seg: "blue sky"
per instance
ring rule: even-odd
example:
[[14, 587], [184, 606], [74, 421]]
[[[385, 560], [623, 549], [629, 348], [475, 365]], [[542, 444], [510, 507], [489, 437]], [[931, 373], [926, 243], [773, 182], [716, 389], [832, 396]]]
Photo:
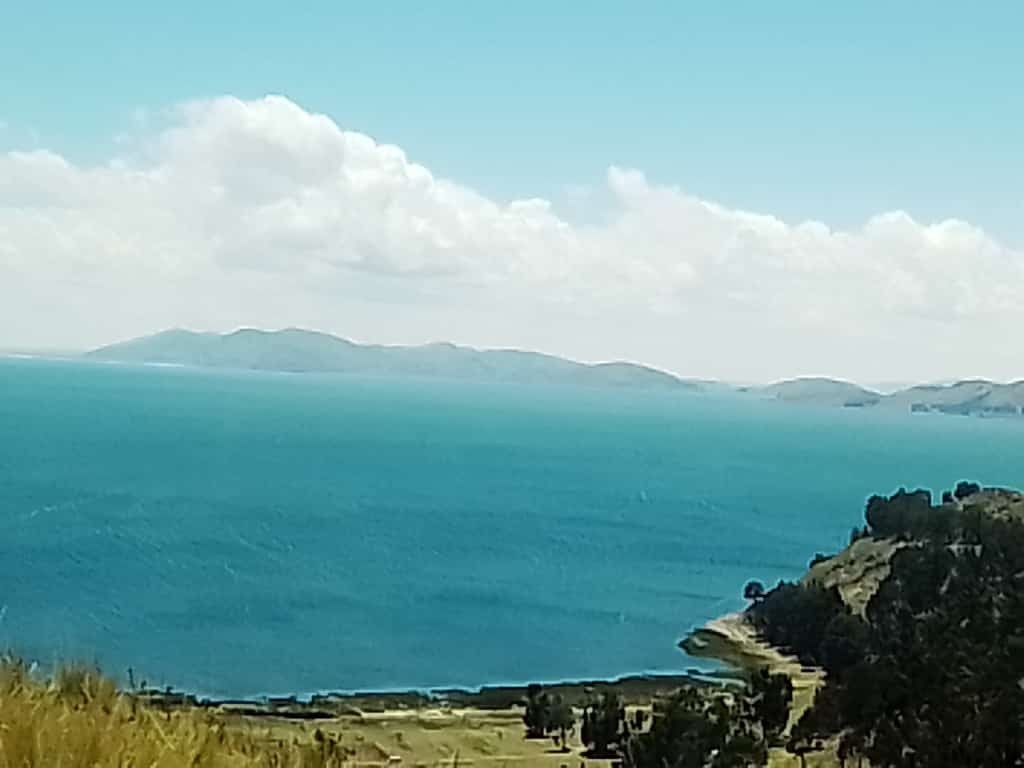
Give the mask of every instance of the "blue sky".
[[596, 3], [356, 3], [138, 2], [45, 3], [8, 0], [0, 33], [2, 146], [46, 146], [80, 159], [104, 159], [137, 108], [158, 109], [188, 99], [225, 94], [254, 97], [280, 92], [310, 110], [326, 112], [342, 125], [403, 146], [413, 159], [500, 199], [538, 195], [558, 200], [565, 188], [599, 181], [609, 163], [644, 169], [651, 178], [736, 207], [768, 210], [789, 220], [817, 218], [836, 226], [855, 226], [875, 212], [901, 207], [923, 221], [963, 217], [1018, 245], [1024, 238], [1024, 148], [1021, 143], [1024, 6], [1018, 3], [869, 2]]
[[1000, 329], [1024, 326], [1024, 87], [1024, 5], [1019, 3], [859, 2], [429, 3], [121, 2], [55, 3], [6, 0], [0, 26], [0, 347], [87, 347], [167, 328], [313, 327], [368, 342], [409, 343], [445, 340], [485, 347], [524, 347], [587, 360], [632, 359], [689, 375], [760, 381], [798, 375], [832, 375], [865, 381], [1024, 377], [1024, 362]]

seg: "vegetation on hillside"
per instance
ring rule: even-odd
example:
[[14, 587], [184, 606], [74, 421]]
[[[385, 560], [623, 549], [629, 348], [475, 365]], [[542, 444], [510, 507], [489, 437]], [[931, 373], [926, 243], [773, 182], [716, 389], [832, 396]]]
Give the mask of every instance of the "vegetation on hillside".
[[982, 492], [975, 484], [961, 483], [936, 506], [927, 491], [899, 492], [889, 497], [871, 497], [865, 512], [868, 536], [901, 541], [891, 557], [890, 572], [867, 603], [864, 617], [851, 612], [836, 588], [816, 583], [781, 583], [768, 592], [747, 588], [753, 601], [746, 614], [766, 640], [827, 671], [826, 685], [792, 732], [789, 744], [798, 755], [824, 743], [838, 743], [837, 758], [841, 764], [864, 760], [877, 767], [973, 766], [990, 768], [1024, 765], [1024, 522], [1001, 492]]

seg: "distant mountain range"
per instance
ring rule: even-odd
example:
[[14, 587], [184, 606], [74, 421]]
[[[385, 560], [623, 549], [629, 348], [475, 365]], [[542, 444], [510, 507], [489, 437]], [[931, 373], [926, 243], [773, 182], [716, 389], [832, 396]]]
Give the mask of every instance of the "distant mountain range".
[[419, 346], [364, 345], [324, 333], [298, 329], [271, 331], [245, 329], [226, 334], [200, 333], [184, 330], [170, 330], [153, 335], [107, 346], [86, 353], [86, 358], [109, 361], [287, 372], [322, 372], [401, 377], [434, 377], [464, 380], [527, 383], [565, 383], [589, 385], [695, 391], [703, 388], [702, 383], [683, 379], [656, 369], [625, 362], [586, 364], [550, 355], [520, 350], [479, 350], [447, 343], [436, 343]]
[[802, 378], [780, 382], [764, 387], [748, 387], [741, 390], [788, 402], [863, 408], [870, 407], [891, 407], [917, 412], [930, 412], [959, 415], [992, 416], [1024, 416], [1024, 380], [1005, 384], [984, 380], [964, 380], [950, 384], [920, 385], [885, 394], [864, 388], [852, 383], [824, 378]]
[[885, 394], [850, 382], [827, 378], [797, 378], [763, 386], [736, 387], [722, 382], [685, 378], [638, 364], [622, 362], [587, 364], [541, 353], [510, 349], [482, 350], [446, 343], [406, 346], [363, 345], [325, 333], [299, 329], [272, 331], [245, 329], [225, 334], [172, 330], [92, 350], [84, 356], [94, 360], [288, 372], [321, 372], [402, 377], [430, 377], [477, 381], [529, 383], [556, 383], [704, 392], [733, 391], [790, 403], [855, 408], [897, 408], [910, 411], [982, 416], [1024, 416], [1024, 380], [1006, 384], [983, 380], [912, 386]]

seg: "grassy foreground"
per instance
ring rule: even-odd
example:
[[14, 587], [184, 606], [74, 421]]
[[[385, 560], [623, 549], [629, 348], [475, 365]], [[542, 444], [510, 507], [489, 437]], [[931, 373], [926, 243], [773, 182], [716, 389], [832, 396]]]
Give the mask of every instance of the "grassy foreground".
[[293, 735], [289, 738], [274, 738], [252, 729], [231, 727], [208, 713], [192, 710], [165, 712], [139, 704], [134, 698], [118, 691], [113, 683], [92, 670], [71, 667], [61, 670], [51, 682], [35, 679], [20, 661], [6, 660], [0, 663], [0, 768], [32, 768], [36, 766], [89, 767], [151, 766], [160, 768], [265, 766], [305, 768], [341, 766], [346, 756], [333, 739]]
[[37, 766], [69, 768], [108, 768], [119, 767], [188, 768], [309, 768], [403, 766], [456, 768], [460, 766], [539, 766], [547, 768], [607, 766], [609, 761], [583, 759], [578, 738], [570, 740], [571, 752], [559, 752], [549, 740], [524, 740], [521, 708], [483, 709], [468, 707], [425, 707], [363, 712], [354, 708], [330, 718], [307, 722], [265, 716], [253, 717], [217, 708], [189, 706], [167, 708], [150, 704], [117, 688], [113, 682], [87, 667], [65, 667], [50, 681], [34, 676], [20, 660], [0, 659], [0, 768], [33, 768]]

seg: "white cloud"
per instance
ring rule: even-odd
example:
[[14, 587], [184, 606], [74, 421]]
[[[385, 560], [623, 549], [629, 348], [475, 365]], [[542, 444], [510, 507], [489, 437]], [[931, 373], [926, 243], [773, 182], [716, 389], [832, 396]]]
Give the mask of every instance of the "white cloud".
[[901, 212], [880, 213], [855, 231], [835, 231], [820, 222], [787, 223], [769, 215], [738, 211], [650, 181], [640, 171], [611, 167], [606, 178], [612, 207], [588, 225], [570, 224], [544, 199], [499, 203], [410, 161], [399, 147], [383, 145], [277, 96], [254, 101], [226, 98], [188, 103], [174, 110], [160, 129], [150, 114], [134, 122], [152, 132], [132, 139], [128, 155], [88, 168], [46, 151], [0, 153], [0, 345], [89, 345], [174, 325], [205, 327], [311, 325], [370, 340], [411, 341], [444, 338], [483, 345], [527, 345], [588, 358], [628, 357], [691, 374], [760, 378], [812, 372], [872, 378], [962, 375], [1024, 376], [1006, 333], [1024, 322], [1024, 257], [966, 222], [952, 220], [926, 225]]

